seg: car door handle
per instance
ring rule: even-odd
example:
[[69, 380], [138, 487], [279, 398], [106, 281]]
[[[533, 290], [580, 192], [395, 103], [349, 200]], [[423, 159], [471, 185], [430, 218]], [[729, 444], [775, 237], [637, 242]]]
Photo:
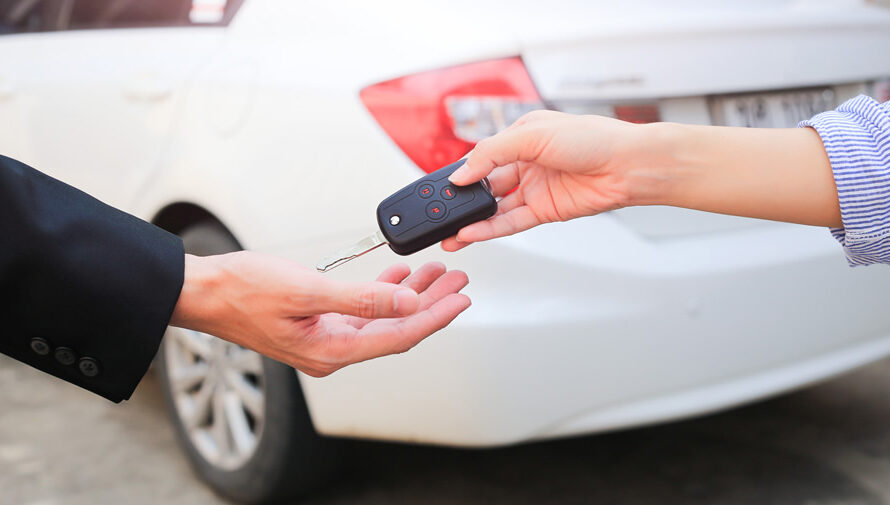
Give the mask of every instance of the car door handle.
[[11, 98], [14, 94], [16, 89], [15, 84], [10, 77], [0, 75], [0, 100], [5, 100]]
[[129, 83], [125, 88], [125, 95], [129, 100], [143, 102], [164, 100], [173, 94], [173, 84], [152, 74], [147, 73], [142, 75], [138, 75], [132, 78]]

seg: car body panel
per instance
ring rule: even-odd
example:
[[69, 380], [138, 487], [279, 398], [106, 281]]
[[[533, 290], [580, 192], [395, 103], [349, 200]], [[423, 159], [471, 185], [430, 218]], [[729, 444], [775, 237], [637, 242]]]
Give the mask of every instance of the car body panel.
[[16, 50], [29, 57], [20, 61], [24, 70], [6, 69], [16, 76], [18, 89], [13, 104], [21, 121], [15, 125], [19, 131], [0, 144], [4, 151], [88, 192], [115, 206], [129, 208], [156, 171], [182, 103], [187, 85], [193, 74], [215, 51], [225, 33], [219, 28], [147, 28], [143, 29], [88, 30], [5, 36], [0, 45], [10, 38], [18, 46]]
[[[614, 230], [620, 226], [608, 215], [539, 228], [521, 236], [473, 246], [452, 257], [430, 250], [409, 261], [447, 260], [449, 266], [470, 272], [473, 307], [452, 325], [406, 354], [350, 367], [324, 379], [304, 378], [303, 383], [317, 428], [323, 433], [471, 446], [486, 446], [653, 422], [730, 406], [802, 385], [886, 354], [889, 316], [883, 306], [890, 292], [890, 271], [848, 268], [829, 234], [818, 228], [778, 225], [659, 243]], [[349, 279], [384, 267], [393, 257], [384, 250], [362, 259], [368, 265], [340, 267], [339, 278]], [[682, 394], [700, 403], [672, 404], [663, 398]], [[734, 384], [726, 396], [704, 393], [720, 384]]]
[[[366, 85], [410, 73], [492, 58], [521, 55], [546, 100], [584, 113], [613, 100], [656, 100], [665, 119], [708, 124], [707, 95], [829, 85], [853, 95], [866, 80], [890, 74], [890, 62], [874, 57], [888, 43], [889, 11], [850, 1], [672, 2], [669, 8], [658, 2], [544, 4], [523, 0], [506, 9], [496, 2], [293, 2], [289, 0], [247, 0], [229, 28], [200, 28], [200, 41], [186, 57], [159, 52], [154, 58], [174, 61], [175, 98], [147, 107], [131, 128], [139, 162], [115, 172], [125, 152], [87, 130], [89, 110], [72, 108], [55, 118], [45, 106], [39, 116], [0, 97], [0, 112], [41, 127], [14, 131], [6, 124], [0, 146], [148, 220], [178, 201], [202, 206], [220, 220], [248, 248], [285, 255], [306, 265], [376, 230], [375, 209], [381, 199], [423, 174], [388, 138], [357, 96]], [[548, 226], [449, 255], [435, 247], [403, 259], [382, 248], [327, 274], [336, 279], [370, 279], [392, 262], [443, 261], [468, 273], [474, 306], [450, 326], [407, 353], [352, 366], [322, 380], [299, 376], [317, 430], [324, 434], [470, 446], [486, 446], [638, 425], [729, 407], [826, 378], [890, 353], [889, 272], [884, 268], [850, 269], [827, 230], [662, 208], [631, 209]], [[31, 36], [58, 43], [78, 33], [0, 37], [0, 54]], [[189, 28], [151, 31], [172, 51]], [[75, 67], [40, 53], [55, 79]], [[134, 54], [122, 43], [101, 48], [112, 60]], [[59, 92], [51, 102], [65, 108], [73, 95]], [[71, 133], [53, 154], [53, 141], [66, 131]], [[95, 33], [96, 41], [113, 40], [114, 33]], [[91, 162], [93, 154], [104, 161], [99, 172]]]

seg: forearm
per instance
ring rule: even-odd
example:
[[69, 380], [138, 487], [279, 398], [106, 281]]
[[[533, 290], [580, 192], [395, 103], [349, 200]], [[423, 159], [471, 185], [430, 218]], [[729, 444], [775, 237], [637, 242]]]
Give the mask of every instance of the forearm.
[[0, 252], [0, 315], [9, 328], [0, 342], [0, 352], [117, 402], [128, 398], [148, 368], [155, 354], [180, 291], [183, 272], [183, 245], [179, 238], [133, 216], [111, 207], [80, 191], [17, 161], [0, 156], [0, 229], [7, 238]]
[[830, 163], [818, 134], [810, 128], [784, 129], [758, 129], [713, 127], [658, 123], [640, 126], [641, 144], [647, 147], [638, 151], [635, 161], [627, 171], [631, 205], [668, 205], [720, 213], [813, 225], [836, 227], [842, 226], [837, 193]]

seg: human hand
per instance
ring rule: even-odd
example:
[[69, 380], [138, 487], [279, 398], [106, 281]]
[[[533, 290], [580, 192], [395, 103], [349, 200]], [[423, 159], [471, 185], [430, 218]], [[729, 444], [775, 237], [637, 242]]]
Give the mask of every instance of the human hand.
[[455, 251], [471, 243], [514, 234], [544, 223], [563, 221], [619, 208], [627, 205], [630, 195], [627, 170], [630, 158], [645, 154], [633, 149], [636, 142], [638, 125], [600, 116], [578, 116], [552, 111], [530, 112], [505, 130], [480, 142], [469, 155], [465, 164], [451, 175], [450, 181], [458, 185], [467, 185], [488, 176], [495, 197], [501, 197], [496, 215], [491, 218], [465, 227], [455, 236], [443, 241], [442, 248], [448, 251]]
[[455, 270], [449, 271], [440, 263], [427, 263], [411, 275], [408, 265], [396, 265], [383, 272], [375, 282], [354, 283], [335, 281], [286, 259], [245, 251], [217, 256], [199, 257], [186, 255], [185, 283], [170, 324], [208, 333], [256, 351], [316, 377], [325, 376], [347, 365], [385, 355], [407, 351], [426, 337], [444, 327], [471, 304], [470, 298], [458, 292], [469, 282], [465, 273]]
[[501, 198], [495, 216], [467, 226], [441, 244], [446, 251], [455, 251], [471, 243], [514, 234], [544, 223], [568, 220], [634, 205], [667, 205], [711, 212], [821, 226], [842, 227], [837, 191], [828, 157], [818, 134], [812, 128], [732, 128], [668, 123], [634, 124], [599, 116], [578, 116], [552, 111], [537, 111], [527, 114], [505, 130], [480, 142], [468, 156], [465, 164], [449, 177], [455, 185], [467, 185], [488, 176], [495, 196]]

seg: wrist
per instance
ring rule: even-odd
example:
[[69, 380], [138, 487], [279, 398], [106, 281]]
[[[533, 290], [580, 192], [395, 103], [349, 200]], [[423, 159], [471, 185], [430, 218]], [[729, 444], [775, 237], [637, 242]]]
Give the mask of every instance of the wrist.
[[684, 126], [673, 123], [649, 123], [635, 126], [631, 141], [626, 144], [627, 155], [618, 157], [622, 162], [628, 196], [627, 200], [628, 206], [655, 205], [671, 205], [678, 186], [678, 181], [682, 178], [681, 167], [686, 166], [682, 160], [683, 156], [686, 134]]
[[185, 259], [183, 285], [169, 325], [202, 331], [206, 331], [209, 327], [209, 323], [215, 319], [215, 307], [214, 296], [221, 278], [222, 270], [215, 256], [200, 257], [186, 254]]

